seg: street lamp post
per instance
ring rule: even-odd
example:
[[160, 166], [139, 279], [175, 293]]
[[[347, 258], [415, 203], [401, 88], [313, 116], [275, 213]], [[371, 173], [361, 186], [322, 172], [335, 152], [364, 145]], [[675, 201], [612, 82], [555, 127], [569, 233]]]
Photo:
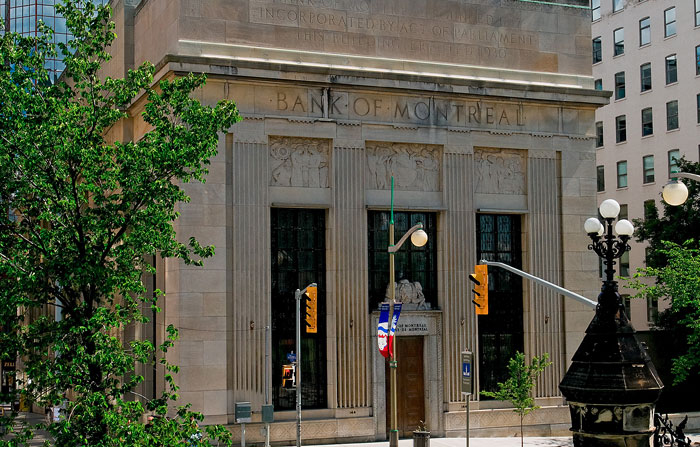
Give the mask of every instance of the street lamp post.
[[676, 178], [685, 178], [700, 182], [700, 175], [682, 172], [673, 173], [671, 181], [663, 188], [662, 197], [670, 206], [678, 206], [682, 204], [687, 200], [688, 194], [688, 190], [684, 183], [683, 183]]
[[606, 262], [605, 276], [599, 296], [595, 314], [578, 349], [572, 359], [572, 363], [559, 387], [569, 404], [575, 446], [594, 446], [647, 447], [651, 445], [654, 409], [663, 385], [645, 349], [636, 337], [636, 333], [625, 314], [617, 282], [614, 278], [616, 260], [629, 250], [628, 242], [634, 231], [633, 225], [627, 220], [619, 220], [613, 230], [613, 223], [619, 213], [619, 204], [614, 200], [605, 200], [600, 207], [600, 213], [604, 220], [603, 224], [595, 217], [585, 221], [584, 228], [591, 239], [590, 249]]
[[[389, 231], [389, 245], [388, 249], [389, 257], [389, 277], [390, 287], [389, 306], [389, 317], [393, 320], [395, 299], [395, 264], [394, 255], [401, 247], [410, 235], [412, 244], [418, 247], [424, 246], [428, 240], [427, 234], [423, 229], [423, 224], [419, 223], [410, 228], [402, 237], [397, 244], [394, 244], [394, 179], [392, 175], [391, 180], [391, 207]], [[396, 348], [396, 334], [391, 340], [389, 367], [390, 367], [390, 447], [398, 447], [397, 410], [397, 371]], [[389, 322], [390, 329], [393, 322]]]

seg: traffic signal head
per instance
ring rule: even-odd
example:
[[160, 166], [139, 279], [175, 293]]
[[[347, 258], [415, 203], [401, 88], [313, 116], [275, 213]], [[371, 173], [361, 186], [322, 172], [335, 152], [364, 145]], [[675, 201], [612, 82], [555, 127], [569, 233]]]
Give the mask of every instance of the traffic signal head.
[[317, 325], [317, 308], [318, 304], [317, 295], [317, 286], [309, 286], [306, 290], [305, 297], [306, 295], [306, 308], [305, 312], [306, 332], [309, 333], [317, 333], [318, 328]]
[[488, 315], [488, 276], [487, 265], [477, 265], [475, 268], [475, 273], [469, 275], [469, 279], [474, 282], [474, 286], [473, 290], [474, 296], [473, 302], [476, 306], [476, 315]]

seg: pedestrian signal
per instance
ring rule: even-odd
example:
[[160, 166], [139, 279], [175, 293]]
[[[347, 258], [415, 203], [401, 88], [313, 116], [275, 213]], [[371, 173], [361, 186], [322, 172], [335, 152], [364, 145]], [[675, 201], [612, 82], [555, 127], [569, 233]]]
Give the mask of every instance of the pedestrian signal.
[[318, 329], [317, 324], [317, 308], [318, 304], [317, 295], [317, 286], [309, 286], [306, 290], [305, 297], [306, 295], [305, 315], [306, 329], [306, 333], [317, 333]]
[[282, 388], [291, 389], [296, 387], [296, 364], [290, 364], [288, 365], [283, 365], [282, 380]]
[[469, 279], [475, 284], [473, 289], [474, 297], [473, 302], [476, 306], [476, 315], [488, 315], [488, 276], [487, 265], [477, 265], [475, 268], [475, 273], [469, 275]]

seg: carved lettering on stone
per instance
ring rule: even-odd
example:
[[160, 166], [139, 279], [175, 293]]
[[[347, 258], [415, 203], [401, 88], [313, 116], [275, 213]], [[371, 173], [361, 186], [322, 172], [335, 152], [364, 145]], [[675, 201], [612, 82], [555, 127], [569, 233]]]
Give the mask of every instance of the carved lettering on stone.
[[513, 151], [495, 150], [475, 150], [474, 155], [475, 187], [474, 191], [478, 193], [495, 194], [526, 194], [526, 171], [525, 160], [523, 154]]
[[391, 176], [394, 176], [395, 189], [400, 190], [440, 191], [441, 146], [416, 144], [390, 143], [366, 143], [368, 170], [368, 188], [378, 190], [390, 189], [391, 183]]
[[329, 140], [287, 137], [270, 137], [270, 159], [269, 163], [270, 171], [270, 186], [294, 187], [329, 188], [329, 180], [330, 146]]

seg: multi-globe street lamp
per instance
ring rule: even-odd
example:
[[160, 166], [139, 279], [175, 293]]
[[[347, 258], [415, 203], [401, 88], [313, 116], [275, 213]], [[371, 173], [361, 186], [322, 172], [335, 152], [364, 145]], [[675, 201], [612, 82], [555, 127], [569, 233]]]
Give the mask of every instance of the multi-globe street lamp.
[[663, 387], [662, 383], [645, 349], [636, 337], [636, 333], [625, 314], [617, 282], [614, 278], [616, 260], [629, 250], [628, 242], [634, 231], [633, 224], [623, 219], [612, 225], [619, 214], [620, 206], [614, 199], [603, 201], [600, 207], [600, 213], [605, 222], [592, 217], [585, 221], [584, 228], [591, 239], [590, 249], [603, 259], [606, 265], [605, 274], [594, 317], [587, 329], [583, 340], [572, 359], [572, 363], [559, 386], [569, 405], [575, 446], [650, 446], [653, 429], [654, 408]]
[[673, 173], [671, 181], [663, 188], [662, 197], [670, 206], [678, 206], [682, 204], [687, 200], [688, 194], [688, 190], [685, 184], [678, 180], [678, 178], [685, 178], [697, 181], [700, 181], [700, 175], [682, 172]]

